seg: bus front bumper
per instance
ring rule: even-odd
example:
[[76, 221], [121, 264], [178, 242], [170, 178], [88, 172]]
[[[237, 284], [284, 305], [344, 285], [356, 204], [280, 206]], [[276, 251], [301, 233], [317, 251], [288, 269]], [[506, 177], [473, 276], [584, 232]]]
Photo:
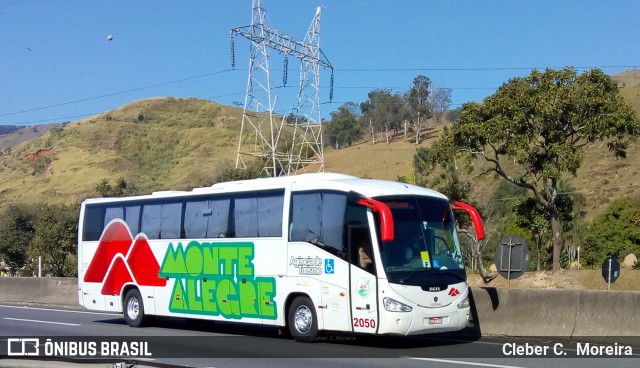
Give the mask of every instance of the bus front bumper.
[[390, 312], [386, 311], [381, 315], [380, 326], [378, 332], [380, 334], [415, 335], [432, 333], [457, 331], [466, 327], [468, 323], [470, 314], [470, 307], [460, 309], [454, 304], [448, 308], [444, 308], [437, 310], [420, 307], [414, 307], [413, 313]]

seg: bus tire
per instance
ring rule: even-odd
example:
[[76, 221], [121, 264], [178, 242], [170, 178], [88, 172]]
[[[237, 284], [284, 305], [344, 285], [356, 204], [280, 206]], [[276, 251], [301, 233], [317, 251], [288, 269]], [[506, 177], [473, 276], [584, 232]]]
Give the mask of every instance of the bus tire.
[[287, 319], [289, 330], [294, 340], [301, 342], [311, 342], [316, 337], [318, 330], [318, 324], [317, 315], [312, 301], [307, 297], [296, 297], [289, 307]]
[[129, 326], [134, 327], [139, 327], [143, 325], [146, 319], [145, 317], [144, 310], [143, 300], [140, 293], [138, 289], [130, 289], [127, 293], [124, 299], [123, 312], [125, 321]]

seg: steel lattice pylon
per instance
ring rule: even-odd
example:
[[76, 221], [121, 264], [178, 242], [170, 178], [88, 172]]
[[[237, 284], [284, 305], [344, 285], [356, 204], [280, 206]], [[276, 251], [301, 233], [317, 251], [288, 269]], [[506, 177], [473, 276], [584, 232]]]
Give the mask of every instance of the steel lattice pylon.
[[[248, 82], [245, 97], [242, 122], [236, 161], [236, 168], [247, 168], [243, 156], [257, 157], [263, 160], [263, 170], [272, 176], [287, 174], [304, 168], [309, 163], [319, 163], [319, 172], [324, 170], [320, 107], [320, 66], [334, 70], [319, 46], [320, 16], [321, 12], [319, 6], [303, 42], [264, 25], [265, 13], [260, 0], [252, 0], [252, 25], [231, 29], [231, 36], [239, 35], [251, 40]], [[286, 117], [276, 118], [273, 107], [277, 97], [272, 95], [269, 50], [275, 50], [287, 56], [293, 56], [301, 61], [300, 77], [295, 118], [290, 128], [285, 128]], [[234, 64], [232, 43], [232, 65]]]

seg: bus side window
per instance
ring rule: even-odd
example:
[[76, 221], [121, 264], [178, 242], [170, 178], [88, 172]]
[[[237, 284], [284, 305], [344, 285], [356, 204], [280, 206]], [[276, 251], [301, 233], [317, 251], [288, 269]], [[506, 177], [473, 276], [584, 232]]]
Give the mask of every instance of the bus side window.
[[141, 210], [141, 206], [137, 205], [132, 206], [125, 206], [125, 213], [124, 218], [131, 232], [134, 237], [139, 233], [139, 229]]
[[161, 204], [144, 204], [142, 210], [141, 232], [143, 232], [149, 240], [156, 239], [160, 239], [161, 209]]
[[345, 219], [347, 198], [345, 194], [328, 191], [298, 192], [292, 195], [292, 200], [290, 222], [290, 241], [308, 242], [347, 261], [347, 255], [345, 251]]
[[165, 239], [181, 239], [182, 206], [182, 202], [169, 202], [167, 203], [162, 203], [161, 208], [160, 238]]
[[253, 193], [238, 195], [234, 198], [233, 216], [235, 235], [237, 237], [278, 237], [282, 236], [282, 219], [284, 199], [284, 193], [280, 191], [275, 191], [270, 193]]
[[105, 209], [104, 223], [103, 228], [107, 226], [108, 223], [115, 219], [119, 219], [124, 220], [124, 209], [121, 205], [116, 207], [109, 207]]
[[204, 216], [206, 212], [210, 215], [211, 211], [207, 200], [187, 200], [185, 208], [184, 224], [185, 238], [205, 238], [207, 234], [207, 223], [208, 217]]
[[97, 241], [100, 237], [104, 228], [105, 207], [97, 205], [88, 205], [85, 209], [83, 229], [83, 241]]
[[222, 238], [229, 237], [229, 227], [230, 209], [231, 199], [229, 198], [220, 197], [208, 201], [208, 207], [206, 213], [203, 211], [203, 216], [207, 217], [207, 232], [206, 236], [209, 238]]

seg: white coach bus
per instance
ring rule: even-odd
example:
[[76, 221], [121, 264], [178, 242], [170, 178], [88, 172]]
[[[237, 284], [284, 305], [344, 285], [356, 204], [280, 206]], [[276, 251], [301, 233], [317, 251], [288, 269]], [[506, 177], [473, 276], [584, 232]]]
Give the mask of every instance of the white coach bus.
[[342, 331], [363, 333], [408, 335], [459, 330], [465, 327], [469, 318], [468, 286], [452, 208], [469, 212], [478, 238], [484, 237], [482, 222], [475, 208], [460, 202], [451, 203], [444, 195], [429, 189], [396, 182], [358, 178], [341, 174], [319, 173], [294, 176], [227, 182], [188, 191], [174, 191], [124, 198], [85, 199], [80, 210], [78, 251], [79, 303], [90, 310], [123, 312], [126, 322], [133, 327], [141, 326], [147, 316], [166, 316], [242, 322], [287, 327], [295, 339], [308, 342], [320, 331]]

